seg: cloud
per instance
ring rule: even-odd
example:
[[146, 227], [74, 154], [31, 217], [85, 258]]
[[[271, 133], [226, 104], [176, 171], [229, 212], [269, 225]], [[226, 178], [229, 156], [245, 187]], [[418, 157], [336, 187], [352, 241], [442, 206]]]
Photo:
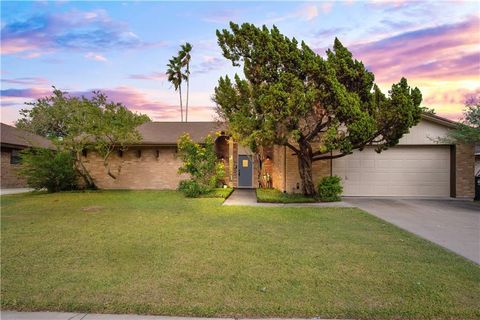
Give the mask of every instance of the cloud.
[[222, 58], [211, 56], [204, 56], [203, 58], [203, 62], [193, 67], [192, 68], [192, 73], [199, 74], [203, 74], [208, 73], [215, 70], [218, 70], [228, 65], [227, 60]]
[[298, 11], [298, 16], [303, 18], [305, 20], [310, 21], [316, 18], [319, 14], [318, 9], [316, 5], [310, 5], [306, 6], [302, 9]]
[[155, 81], [166, 80], [167, 78], [165, 72], [150, 72], [152, 73], [144, 74], [132, 74], [128, 76], [129, 79], [140, 80], [151, 80]]
[[36, 77], [24, 77], [22, 78], [5, 79], [1, 79], [2, 84], [3, 83], [11, 84], [24, 85], [44, 85], [48, 84], [48, 80], [44, 78]]
[[471, 17], [464, 21], [454, 24], [446, 24], [434, 27], [416, 30], [389, 37], [377, 41], [350, 46], [356, 58], [362, 60], [376, 75], [377, 80], [381, 82], [397, 81], [403, 76], [417, 78], [442, 77], [446, 79], [455, 79], [467, 76], [470, 77], [480, 72], [480, 49], [477, 42], [480, 37], [480, 19], [476, 17]]
[[[124, 104], [127, 108], [133, 111], [148, 114], [153, 120], [172, 121], [180, 121], [180, 109], [178, 105], [167, 103], [153, 96], [149, 93], [127, 86], [122, 86], [114, 88], [95, 89], [82, 91], [75, 90], [68, 92], [69, 95], [79, 97], [84, 96], [88, 98], [93, 96], [93, 91], [100, 91], [108, 96], [108, 101], [120, 102]], [[30, 106], [25, 106], [24, 102], [51, 95], [53, 89], [33, 88], [24, 88], [22, 89], [5, 89], [0, 91], [2, 111], [2, 117], [5, 113], [18, 116], [18, 111], [19, 107], [26, 108]], [[208, 121], [213, 119], [214, 109], [214, 105], [189, 105], [189, 119], [192, 121]]]
[[91, 52], [87, 52], [89, 53], [85, 54], [85, 58], [90, 59], [88, 60], [93, 60], [101, 62], [106, 62], [109, 60], [102, 55]]
[[222, 10], [217, 10], [208, 12], [203, 16], [202, 20], [206, 22], [214, 23], [219, 24], [225, 24], [231, 21], [237, 21], [241, 14], [240, 10], [232, 9], [224, 9]]
[[31, 16], [23, 20], [12, 21], [4, 24], [1, 29], [2, 45], [1, 54], [21, 54], [25, 58], [34, 58], [60, 49], [90, 51], [98, 51], [132, 49], [161, 45], [163, 43], [148, 43], [142, 40], [128, 28], [126, 24], [114, 21], [110, 18], [105, 10], [81, 11], [74, 10], [62, 13], [48, 13]]
[[278, 16], [272, 15], [261, 24], [273, 24], [292, 19], [301, 19], [305, 21], [312, 21], [316, 19], [321, 13], [325, 14], [329, 13], [332, 9], [333, 5], [331, 2], [325, 2], [320, 5], [318, 4], [310, 4], [301, 6], [298, 10], [284, 15]]

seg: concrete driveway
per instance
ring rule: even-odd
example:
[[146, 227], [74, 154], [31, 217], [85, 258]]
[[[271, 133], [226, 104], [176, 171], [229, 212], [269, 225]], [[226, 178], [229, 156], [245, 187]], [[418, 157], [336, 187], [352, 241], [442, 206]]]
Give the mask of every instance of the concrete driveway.
[[480, 204], [470, 201], [466, 201], [454, 199], [413, 199], [345, 197], [344, 201], [353, 205], [397, 226], [442, 246], [480, 265]]

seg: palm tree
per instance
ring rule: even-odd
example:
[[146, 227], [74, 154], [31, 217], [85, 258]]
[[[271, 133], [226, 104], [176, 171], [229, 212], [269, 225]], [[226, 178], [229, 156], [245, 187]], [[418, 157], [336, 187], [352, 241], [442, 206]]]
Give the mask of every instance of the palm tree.
[[179, 90], [180, 104], [181, 118], [181, 122], [183, 122], [183, 115], [182, 94], [181, 89], [182, 81], [184, 78], [184, 76], [181, 69], [182, 67], [181, 59], [178, 58], [180, 57], [175, 57], [175, 56], [170, 59], [168, 64], [167, 65], [167, 70], [166, 75], [168, 76], [168, 80], [174, 87], [175, 91]]
[[182, 67], [186, 67], [185, 73], [181, 75], [184, 81], [185, 80], [187, 85], [186, 106], [186, 110], [185, 121], [188, 122], [188, 116], [189, 94], [189, 79], [190, 73], [189, 66], [191, 58], [191, 57], [190, 53], [192, 49], [192, 45], [188, 42], [183, 45], [181, 45], [181, 49], [179, 52], [179, 59], [180, 57]]

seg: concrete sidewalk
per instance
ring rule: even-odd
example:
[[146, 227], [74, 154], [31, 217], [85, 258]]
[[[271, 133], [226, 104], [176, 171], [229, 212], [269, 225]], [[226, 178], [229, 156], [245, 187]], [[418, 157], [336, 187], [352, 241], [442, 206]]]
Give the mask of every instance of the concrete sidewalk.
[[0, 195], [16, 194], [20, 193], [24, 193], [34, 191], [34, 189], [30, 188], [6, 188], [4, 189], [0, 189]]
[[[56, 312], [27, 312], [5, 311], [1, 311], [1, 320], [237, 320], [242, 319], [246, 320], [249, 318], [210, 318], [188, 317], [158, 316], [140, 315], [128, 315], [100, 314], [78, 313]], [[309, 318], [312, 320], [323, 320], [320, 318]], [[269, 318], [269, 320], [273, 320], [276, 318]], [[288, 320], [294, 320], [293, 318]]]
[[354, 205], [343, 201], [337, 202], [331, 202], [301, 203], [290, 203], [286, 204], [282, 203], [263, 203], [257, 202], [255, 191], [255, 189], [235, 189], [231, 195], [224, 201], [223, 205], [228, 206], [244, 206], [267, 207], [354, 207]]

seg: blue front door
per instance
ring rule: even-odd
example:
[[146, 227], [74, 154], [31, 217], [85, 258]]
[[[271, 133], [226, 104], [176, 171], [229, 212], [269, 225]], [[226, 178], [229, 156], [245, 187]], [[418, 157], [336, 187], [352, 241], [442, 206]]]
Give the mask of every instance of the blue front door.
[[238, 187], [241, 188], [252, 188], [253, 169], [252, 156], [248, 155], [239, 155], [238, 158]]

